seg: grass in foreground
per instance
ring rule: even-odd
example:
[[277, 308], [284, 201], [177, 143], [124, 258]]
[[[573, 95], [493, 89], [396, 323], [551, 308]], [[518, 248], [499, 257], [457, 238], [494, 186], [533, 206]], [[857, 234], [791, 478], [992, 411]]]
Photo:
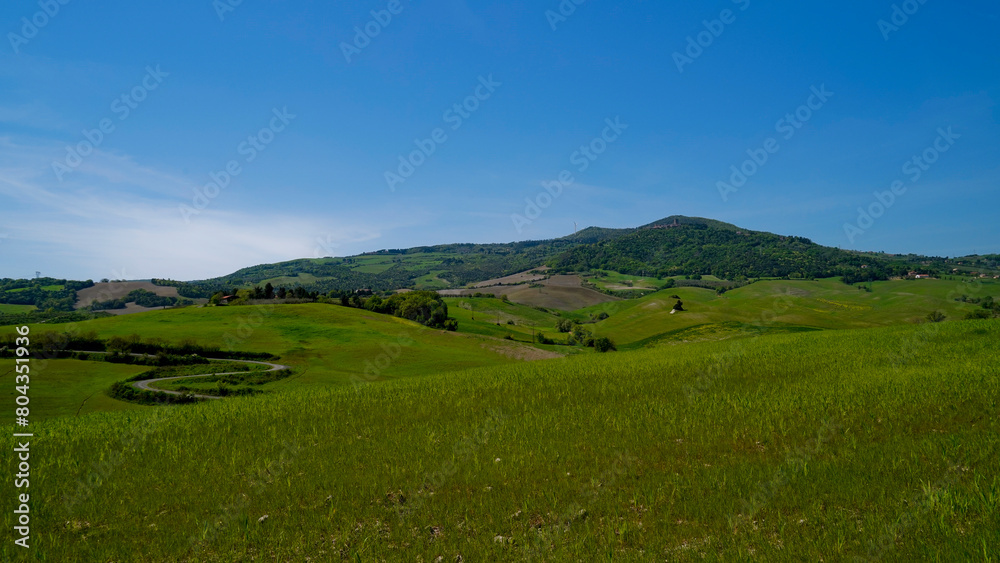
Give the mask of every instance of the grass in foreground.
[[[310, 390], [264, 397], [55, 420], [38, 424], [32, 452], [33, 557], [53, 561], [241, 561], [245, 560], [446, 561], [548, 560], [622, 561], [845, 560], [855, 557], [889, 560], [995, 560], [1000, 554], [1000, 414], [996, 342], [1000, 341], [1000, 321], [980, 321], [779, 336], [520, 364], [343, 389]], [[6, 559], [27, 555], [8, 541], [1, 550]]]

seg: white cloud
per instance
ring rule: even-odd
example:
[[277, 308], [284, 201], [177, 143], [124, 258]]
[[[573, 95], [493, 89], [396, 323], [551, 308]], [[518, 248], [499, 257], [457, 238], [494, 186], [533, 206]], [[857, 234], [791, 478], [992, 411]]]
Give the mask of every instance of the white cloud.
[[[2, 138], [0, 142], [0, 194], [6, 201], [0, 211], [0, 231], [7, 235], [0, 256], [1, 276], [23, 276], [25, 271], [41, 270], [55, 277], [106, 277], [199, 279], [224, 275], [250, 265], [331, 254], [343, 254], [356, 251], [353, 245], [380, 237], [382, 232], [356, 213], [347, 218], [279, 215], [266, 211], [240, 212], [224, 209], [220, 199], [186, 222], [178, 207], [189, 203], [195, 182], [143, 166], [127, 156], [104, 153], [96, 154], [63, 185], [47, 170], [52, 146], [33, 146]], [[392, 219], [379, 218], [382, 224]]]

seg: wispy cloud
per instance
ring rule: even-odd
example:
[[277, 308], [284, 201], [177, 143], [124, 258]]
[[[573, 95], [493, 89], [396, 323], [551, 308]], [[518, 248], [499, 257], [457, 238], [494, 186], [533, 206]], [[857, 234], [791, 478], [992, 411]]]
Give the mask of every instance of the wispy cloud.
[[[0, 196], [7, 200], [0, 215], [3, 234], [9, 237], [0, 251], [0, 266], [6, 269], [25, 264], [61, 277], [83, 272], [86, 277], [108, 277], [112, 271], [127, 272], [130, 278], [167, 277], [198, 279], [223, 275], [249, 265], [317, 255], [317, 247], [355, 251], [351, 246], [382, 237], [382, 232], [356, 213], [349, 217], [313, 215], [307, 216], [228, 210], [221, 206], [203, 211], [195, 221], [185, 222], [177, 208], [187, 200], [196, 181], [149, 167], [124, 154], [97, 153], [68, 180], [62, 184], [46, 169], [54, 147], [50, 144], [32, 144], [6, 137], [0, 139]], [[4, 271], [2, 275], [20, 275], [24, 273]]]

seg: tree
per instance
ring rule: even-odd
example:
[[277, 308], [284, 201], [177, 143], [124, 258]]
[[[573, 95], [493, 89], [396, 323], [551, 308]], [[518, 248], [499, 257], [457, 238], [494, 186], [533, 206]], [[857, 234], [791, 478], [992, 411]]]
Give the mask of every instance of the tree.
[[594, 347], [597, 352], [603, 353], [611, 351], [616, 351], [616, 347], [614, 343], [610, 338], [603, 336], [594, 339]]
[[560, 319], [556, 324], [557, 332], [564, 333], [570, 333], [573, 329], [573, 322], [569, 319]]
[[927, 315], [926, 319], [933, 323], [938, 323], [943, 321], [947, 318], [944, 314], [939, 311], [933, 311]]
[[264, 288], [264, 299], [274, 299], [275, 295], [274, 289], [272, 284], [269, 281]]
[[576, 342], [588, 347], [594, 345], [594, 338], [591, 332], [581, 325], [574, 325], [572, 332], [572, 339]]
[[682, 302], [679, 298], [678, 300], [673, 307], [674, 312], [675, 311], [684, 311]]

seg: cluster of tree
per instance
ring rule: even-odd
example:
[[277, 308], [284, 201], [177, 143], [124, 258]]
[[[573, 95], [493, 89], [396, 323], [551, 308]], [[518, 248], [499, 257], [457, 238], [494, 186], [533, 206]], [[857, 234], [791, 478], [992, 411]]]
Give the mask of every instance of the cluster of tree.
[[403, 293], [398, 293], [386, 298], [376, 294], [361, 300], [357, 293], [349, 299], [346, 295], [341, 295], [341, 304], [347, 306], [359, 306], [370, 311], [383, 314], [389, 314], [414, 321], [430, 327], [441, 328], [452, 331], [457, 330], [457, 319], [448, 318], [448, 306], [436, 292], [428, 291], [412, 291]]
[[72, 323], [112, 316], [108, 313], [104, 312], [93, 312], [88, 310], [76, 311], [36, 311], [38, 310], [21, 313], [0, 313], [0, 326], [23, 325], [28, 325], [41, 323], [52, 324]]
[[[94, 331], [86, 333], [70, 332], [57, 333], [51, 332], [32, 337], [32, 357], [38, 359], [52, 359], [64, 351], [105, 352], [118, 355], [139, 354], [153, 355], [182, 356], [188, 357], [196, 355], [205, 358], [267, 361], [277, 359], [274, 355], [264, 352], [234, 351], [226, 351], [214, 346], [204, 346], [191, 339], [186, 339], [178, 343], [167, 342], [157, 338], [143, 339], [138, 333], [123, 337], [116, 336], [108, 339], [100, 339]], [[0, 334], [0, 348], [14, 349], [15, 335], [11, 334]]]
[[304, 286], [297, 286], [291, 289], [283, 287], [274, 288], [271, 283], [267, 283], [264, 287], [256, 286], [251, 289], [223, 290], [218, 291], [210, 296], [210, 304], [218, 305], [226, 297], [236, 297], [228, 304], [233, 305], [246, 304], [253, 300], [269, 300], [278, 299], [282, 300], [291, 299], [305, 301], [315, 301], [321, 297], [320, 292], [307, 290]]
[[0, 303], [23, 305], [33, 305], [40, 310], [65, 311], [73, 311], [77, 300], [77, 291], [94, 285], [93, 280], [77, 281], [44, 277], [32, 279], [14, 279], [8, 278], [0, 279]]
[[214, 287], [209, 284], [203, 284], [196, 282], [183, 282], [167, 279], [161, 279], [153, 278], [151, 281], [154, 285], [166, 287], [176, 287], [179, 295], [186, 298], [193, 299], [207, 298], [211, 297]]
[[963, 295], [964, 300], [967, 302], [980, 304], [982, 308], [968, 313], [965, 318], [969, 320], [995, 318], [1000, 318], [1000, 301], [995, 300], [993, 296], [988, 296], [981, 298], [968, 298]]
[[703, 224], [686, 224], [675, 228], [643, 229], [592, 244], [579, 245], [557, 256], [547, 263], [557, 271], [582, 271], [596, 269], [612, 270], [631, 275], [654, 275], [659, 278], [679, 275], [696, 276], [711, 274], [724, 279], [734, 279], [738, 276], [755, 278], [764, 277], [787, 277], [810, 278], [844, 276], [846, 282], [868, 281], [906, 273], [911, 264], [881, 262], [874, 258], [818, 245], [803, 237], [786, 237], [772, 234], [713, 227]]
[[[593, 347], [597, 352], [602, 352], [616, 351], [617, 349], [614, 343], [609, 337], [603, 336], [595, 337], [590, 329], [578, 324], [574, 324], [567, 338], [567, 344], [572, 345], [580, 345], [588, 347]], [[556, 327], [562, 332], [563, 326]]]

